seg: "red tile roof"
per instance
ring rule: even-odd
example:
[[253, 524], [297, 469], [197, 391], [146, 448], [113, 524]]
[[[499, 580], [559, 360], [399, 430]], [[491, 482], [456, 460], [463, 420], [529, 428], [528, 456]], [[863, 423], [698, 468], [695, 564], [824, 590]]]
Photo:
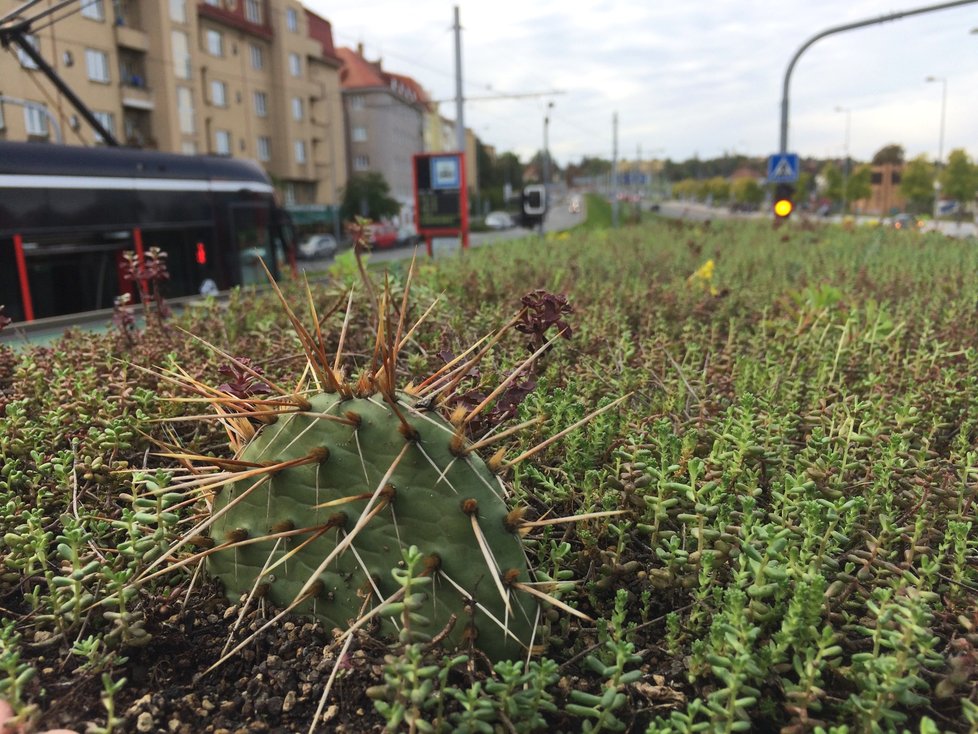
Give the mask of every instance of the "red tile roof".
[[416, 104], [429, 108], [431, 104], [430, 98], [421, 85], [409, 76], [384, 71], [380, 61], [372, 62], [363, 57], [362, 52], [342, 47], [336, 51], [343, 64], [340, 74], [341, 86], [343, 90], [374, 89], [388, 89], [409, 104]]
[[352, 49], [341, 47], [336, 52], [343, 64], [340, 76], [341, 86], [344, 90], [351, 90], [369, 88], [388, 87], [387, 83], [383, 76], [379, 63], [372, 63], [368, 61]]

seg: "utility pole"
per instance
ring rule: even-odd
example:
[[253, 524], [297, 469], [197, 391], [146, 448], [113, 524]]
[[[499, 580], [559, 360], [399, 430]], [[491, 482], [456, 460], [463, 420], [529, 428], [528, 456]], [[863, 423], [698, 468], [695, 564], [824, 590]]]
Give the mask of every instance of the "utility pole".
[[455, 42], [455, 72], [456, 94], [455, 98], [456, 108], [456, 134], [458, 150], [464, 154], [466, 149], [466, 140], [464, 118], [464, 103], [462, 77], [461, 31], [459, 7], [455, 5], [454, 10], [454, 23], [453, 27]]
[[618, 182], [618, 115], [616, 111], [613, 115], [613, 140], [612, 177], [611, 188], [612, 194], [612, 227], [617, 229], [619, 221]]
[[545, 222], [547, 210], [549, 210], [549, 185], [551, 176], [550, 167], [549, 140], [549, 133], [550, 111], [555, 104], [552, 102], [548, 102], [547, 109], [544, 119], [543, 132], [543, 148], [541, 164], [541, 176], [544, 189], [544, 202], [545, 212], [540, 227], [541, 237], [545, 232]]

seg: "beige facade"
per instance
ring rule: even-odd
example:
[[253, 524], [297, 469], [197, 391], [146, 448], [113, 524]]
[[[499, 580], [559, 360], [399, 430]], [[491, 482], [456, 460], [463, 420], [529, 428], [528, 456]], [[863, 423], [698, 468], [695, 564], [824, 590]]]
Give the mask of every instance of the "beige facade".
[[[345, 146], [339, 78], [340, 63], [333, 50], [330, 24], [289, 0], [86, 0], [81, 11], [52, 24], [40, 20], [33, 38], [43, 57], [123, 144], [189, 154], [203, 153], [257, 159], [266, 169], [289, 204], [338, 204], [338, 192], [345, 184]], [[10, 140], [56, 140], [59, 127], [65, 144], [97, 145], [97, 136], [45, 76], [22, 61], [15, 49], [0, 54], [0, 137]], [[4, 13], [23, 4], [21, 0], [0, 0]], [[48, 124], [36, 105], [44, 105], [57, 124]], [[30, 13], [55, 5], [56, 0], [43, 0]]]

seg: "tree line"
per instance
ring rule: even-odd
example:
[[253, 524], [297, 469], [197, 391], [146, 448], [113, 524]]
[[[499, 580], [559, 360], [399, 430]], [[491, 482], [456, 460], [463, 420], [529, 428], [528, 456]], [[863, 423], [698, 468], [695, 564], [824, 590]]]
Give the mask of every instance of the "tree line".
[[[970, 206], [978, 192], [978, 165], [963, 148], [953, 149], [942, 166], [922, 155], [906, 160], [902, 145], [889, 144], [878, 150], [870, 162], [808, 158], [802, 160], [799, 180], [796, 185], [796, 202], [816, 208], [827, 205], [834, 210], [853, 211], [855, 203], [870, 198], [874, 165], [893, 164], [899, 173], [898, 189], [907, 203], [907, 211], [920, 214], [934, 211], [935, 182], [939, 183], [942, 198]], [[659, 176], [671, 185], [673, 196], [749, 208], [759, 207], [764, 201], [770, 187], [763, 182], [767, 159], [737, 154], [725, 154], [717, 158], [702, 160], [696, 157], [680, 162], [662, 160]], [[493, 209], [506, 208], [506, 189], [517, 194], [525, 183], [538, 180], [543, 167], [543, 151], [538, 151], [526, 164], [512, 151], [493, 156], [481, 142], [476, 143], [479, 196]], [[344, 192], [342, 215], [347, 220], [367, 209], [367, 215], [376, 218], [395, 215], [399, 209], [380, 173], [352, 175]], [[599, 157], [585, 156], [577, 162], [561, 165], [551, 157], [549, 164], [554, 180], [562, 180], [572, 187], [576, 181], [609, 180], [613, 162]], [[749, 174], [732, 178], [738, 171]]]

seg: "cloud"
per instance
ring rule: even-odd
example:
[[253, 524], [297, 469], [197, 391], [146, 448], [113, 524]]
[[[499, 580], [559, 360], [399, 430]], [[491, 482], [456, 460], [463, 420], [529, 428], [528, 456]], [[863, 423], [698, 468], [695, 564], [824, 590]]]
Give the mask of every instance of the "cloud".
[[[474, 101], [466, 105], [466, 123], [497, 150], [512, 150], [527, 157], [542, 146], [542, 122], [548, 100], [554, 102], [550, 126], [552, 150], [565, 161], [587, 155], [611, 155], [611, 114], [618, 111], [620, 147], [630, 157], [639, 145], [676, 159], [717, 155], [730, 150], [764, 156], [777, 148], [783, 74], [792, 55], [812, 35], [827, 28], [894, 12], [889, 0], [788, 0], [776, 4], [760, 0], [690, 0], [680, 3], [621, 0], [527, 1], [503, 0], [465, 4], [432, 0], [335, 5], [315, 0], [309, 6], [331, 20], [340, 43], [361, 36], [370, 54], [383, 54], [385, 67], [413, 76], [437, 98], [454, 97], [454, 49], [451, 9], [459, 4], [463, 28], [463, 68], [467, 96], [564, 90], [562, 95], [518, 100]], [[936, 155], [940, 104], [939, 86], [922, 81], [929, 74], [948, 78], [946, 148], [971, 144], [971, 122], [978, 114], [978, 100], [971, 100], [976, 78], [966, 62], [978, 53], [978, 38], [966, 32], [978, 23], [978, 12], [971, 7], [922, 15], [827, 37], [814, 44], [798, 61], [791, 80], [789, 144], [803, 155], [842, 154], [845, 117], [834, 111], [837, 106], [852, 108], [850, 150], [864, 160], [888, 142], [899, 142], [910, 150]], [[453, 117], [452, 104], [442, 110]]]

